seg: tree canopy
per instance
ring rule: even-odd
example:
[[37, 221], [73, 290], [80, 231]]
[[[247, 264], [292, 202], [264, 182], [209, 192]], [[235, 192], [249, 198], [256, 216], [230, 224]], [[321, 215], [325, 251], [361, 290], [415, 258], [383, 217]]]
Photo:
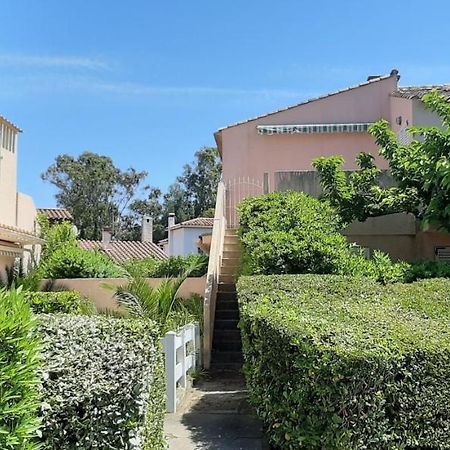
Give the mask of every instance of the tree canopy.
[[169, 213], [175, 213], [179, 222], [200, 216], [209, 215], [215, 204], [216, 189], [221, 175], [221, 161], [216, 148], [204, 147], [197, 151], [193, 162], [184, 166], [182, 174], [169, 187], [165, 194], [157, 187], [141, 186], [148, 173], [131, 168], [124, 171], [115, 166], [113, 160], [109, 157], [90, 152], [84, 152], [77, 158], [64, 154], [57, 157], [54, 163], [42, 175], [43, 180], [50, 182], [57, 188], [56, 198], [58, 206], [69, 209], [74, 217], [74, 221], [83, 239], [99, 239], [103, 228], [107, 226], [113, 228], [116, 238], [124, 240], [135, 240], [140, 238], [141, 220], [143, 215], [150, 215], [154, 221], [154, 240], [164, 238]]
[[381, 170], [375, 166], [373, 156], [362, 152], [358, 157], [357, 163], [360, 170], [347, 176], [343, 169], [344, 158], [338, 156], [317, 159], [312, 163], [319, 173], [323, 190], [323, 195], [338, 210], [345, 224], [355, 220], [363, 221], [370, 217], [399, 212], [407, 212], [412, 213], [423, 222], [425, 227], [432, 225], [450, 232], [450, 104], [444, 96], [435, 91], [423, 97], [424, 104], [442, 119], [442, 127], [412, 127], [407, 130], [413, 139], [407, 144], [401, 144], [386, 120], [379, 121], [370, 128], [370, 132], [380, 147], [379, 152], [388, 162], [390, 172], [396, 182], [396, 186], [384, 188], [380, 182]]

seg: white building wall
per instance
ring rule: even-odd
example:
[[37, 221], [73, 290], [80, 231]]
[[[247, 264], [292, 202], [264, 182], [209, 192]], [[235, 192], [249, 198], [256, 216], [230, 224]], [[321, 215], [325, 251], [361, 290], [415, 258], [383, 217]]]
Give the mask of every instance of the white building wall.
[[168, 252], [169, 256], [186, 256], [192, 254], [198, 254], [197, 240], [199, 240], [199, 236], [205, 234], [211, 234], [212, 229], [207, 227], [203, 228], [191, 227], [182, 227], [169, 231], [169, 245]]

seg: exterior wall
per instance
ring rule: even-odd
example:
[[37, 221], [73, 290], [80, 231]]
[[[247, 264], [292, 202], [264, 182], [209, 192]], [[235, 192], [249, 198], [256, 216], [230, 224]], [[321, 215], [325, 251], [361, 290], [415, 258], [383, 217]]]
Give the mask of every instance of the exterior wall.
[[198, 254], [197, 240], [199, 240], [199, 236], [203, 234], [210, 234], [213, 230], [208, 227], [203, 228], [199, 227], [182, 227], [170, 231], [169, 242], [169, 247], [168, 256], [186, 256], [192, 254]]
[[432, 126], [442, 128], [442, 119], [434, 112], [429, 110], [422, 101], [416, 99], [411, 102], [412, 107], [413, 123], [414, 125], [427, 126]]
[[391, 113], [390, 120], [391, 126], [393, 130], [397, 135], [400, 141], [405, 144], [411, 142], [411, 138], [406, 129], [414, 124], [413, 115], [413, 105], [412, 100], [408, 99], [391, 96]]
[[33, 201], [32, 197], [19, 192], [17, 194], [16, 224], [17, 227], [25, 230], [34, 232], [36, 225], [36, 219], [37, 211]]
[[222, 144], [223, 172], [225, 180], [244, 176], [262, 180], [265, 172], [269, 173], [269, 191], [274, 184], [274, 172], [279, 171], [299, 171], [312, 169], [311, 163], [313, 159], [322, 156], [343, 155], [346, 161], [345, 168], [351, 170], [356, 168], [355, 158], [361, 151], [372, 152], [381, 168], [387, 168], [386, 162], [378, 156], [377, 148], [371, 136], [367, 133], [346, 133], [299, 135], [258, 135], [256, 125], [363, 122], [374, 122], [382, 118], [390, 119], [390, 93], [397, 88], [397, 78], [393, 76], [372, 83], [283, 111], [237, 126], [222, 130], [221, 134]]
[[[127, 284], [127, 279], [59, 279], [54, 282], [67, 289], [77, 291], [94, 301], [98, 310], [116, 310], [120, 307], [114, 297], [114, 291], [106, 286], [115, 287]], [[180, 288], [179, 295], [182, 298], [189, 298], [193, 293], [204, 297], [206, 286], [206, 277], [200, 277], [196, 278], [187, 278]], [[155, 287], [159, 286], [164, 279], [160, 278], [146, 279], [150, 286]]]
[[0, 147], [0, 223], [12, 226], [16, 226], [16, 205], [17, 183], [17, 148], [15, 153]]

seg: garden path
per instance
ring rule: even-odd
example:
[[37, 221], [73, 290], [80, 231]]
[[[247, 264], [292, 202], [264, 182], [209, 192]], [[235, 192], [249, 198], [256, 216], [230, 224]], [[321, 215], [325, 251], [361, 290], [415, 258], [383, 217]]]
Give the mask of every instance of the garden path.
[[247, 401], [247, 393], [242, 375], [235, 372], [214, 373], [207, 379], [199, 381], [190, 394], [183, 410], [166, 416], [165, 430], [170, 450], [189, 450], [193, 449], [216, 450], [265, 450], [269, 448], [265, 442], [260, 422]]

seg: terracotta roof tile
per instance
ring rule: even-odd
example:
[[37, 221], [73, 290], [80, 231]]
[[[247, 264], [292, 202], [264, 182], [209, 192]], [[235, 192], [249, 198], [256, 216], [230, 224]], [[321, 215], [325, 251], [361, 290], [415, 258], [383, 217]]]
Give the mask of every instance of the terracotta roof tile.
[[100, 250], [108, 254], [116, 262], [121, 263], [135, 259], [143, 259], [151, 257], [156, 259], [163, 260], [168, 258], [168, 255], [160, 248], [155, 244], [151, 242], [131, 241], [112, 241], [108, 244], [105, 244], [100, 241], [85, 240], [81, 240], [80, 243], [81, 248], [91, 251]]
[[66, 220], [69, 221], [73, 221], [73, 217], [72, 215], [67, 209], [63, 208], [39, 208], [38, 207], [37, 212], [46, 216], [49, 220], [60, 221]]
[[427, 94], [428, 94], [434, 90], [436, 90], [442, 94], [450, 101], [450, 85], [431, 85], [429, 86], [411, 86], [401, 87], [391, 94], [392, 96], [397, 97], [409, 99], [421, 99]]
[[214, 218], [210, 218], [200, 217], [181, 222], [177, 224], [173, 227], [170, 229], [187, 228], [212, 228], [214, 223]]

